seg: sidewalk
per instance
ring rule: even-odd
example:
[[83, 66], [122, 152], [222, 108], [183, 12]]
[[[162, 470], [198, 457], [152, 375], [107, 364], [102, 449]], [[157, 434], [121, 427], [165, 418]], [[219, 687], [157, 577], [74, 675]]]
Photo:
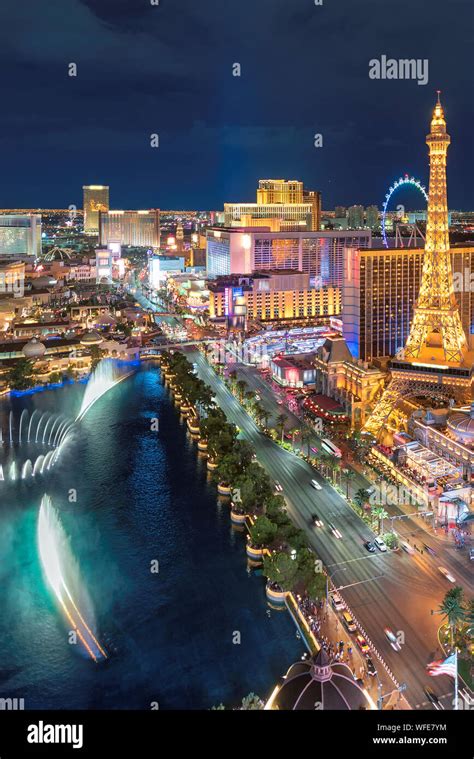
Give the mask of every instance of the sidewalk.
[[[368, 675], [367, 664], [367, 659], [358, 648], [354, 636], [347, 631], [330, 603], [322, 602], [321, 606], [298, 598], [299, 606], [305, 617], [314, 635], [322, 647], [327, 651], [331, 658], [346, 664], [350, 667], [355, 679], [359, 680], [361, 687], [365, 688], [375, 704], [380, 695], [390, 694], [396, 687], [394, 682], [390, 677], [375, 652], [371, 649], [369, 654], [377, 671], [377, 676]], [[411, 707], [402, 693], [395, 692], [389, 699], [383, 699], [385, 708], [390, 701], [390, 708], [395, 709], [410, 710]]]

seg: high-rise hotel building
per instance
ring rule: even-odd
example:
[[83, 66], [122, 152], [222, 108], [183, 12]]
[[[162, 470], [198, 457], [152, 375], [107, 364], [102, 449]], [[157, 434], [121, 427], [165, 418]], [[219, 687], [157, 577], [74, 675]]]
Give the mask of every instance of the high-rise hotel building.
[[330, 316], [339, 315], [341, 308], [341, 291], [339, 287], [311, 288], [309, 282], [309, 276], [300, 272], [285, 270], [256, 272], [250, 276], [244, 277], [237, 275], [226, 277], [220, 277], [209, 283], [209, 313], [211, 318], [220, 318], [231, 315], [237, 298], [239, 302], [245, 304], [247, 317], [261, 322], [272, 321], [292, 321], [317, 320], [328, 321]]
[[111, 243], [118, 243], [125, 246], [144, 247], [155, 249], [159, 249], [160, 243], [160, 209], [150, 209], [148, 210], [110, 210], [106, 212], [100, 212], [100, 244], [105, 247]]
[[85, 234], [94, 235], [98, 235], [99, 231], [99, 213], [109, 211], [109, 186], [97, 185], [90, 185], [88, 186], [83, 186], [83, 201], [84, 223], [84, 230]]
[[308, 275], [311, 287], [342, 286], [344, 252], [344, 248], [365, 248], [371, 245], [371, 234], [369, 230], [349, 232], [328, 231], [274, 232], [256, 228], [216, 228], [207, 229], [206, 254], [206, 265], [208, 276], [214, 276], [236, 274], [250, 274], [256, 271], [281, 270], [296, 270]]
[[[414, 305], [419, 293], [424, 253], [424, 248], [376, 249], [347, 251], [344, 269], [342, 297], [343, 334], [353, 356], [368, 361], [392, 357], [406, 344], [412, 319]], [[472, 347], [474, 342], [474, 247], [451, 246], [455, 296], [459, 306], [463, 328]]]
[[259, 185], [257, 191], [257, 204], [288, 203], [286, 204], [303, 203], [304, 189], [303, 182], [296, 180], [272, 179], [266, 180], [259, 180]]
[[0, 258], [6, 257], [22, 259], [26, 257], [39, 258], [41, 254], [41, 214], [7, 214], [5, 215], [0, 215]]
[[273, 231], [286, 230], [298, 231], [302, 230], [315, 231], [319, 230], [321, 225], [321, 196], [319, 192], [305, 190], [302, 182], [295, 180], [270, 179], [259, 181], [256, 203], [224, 203], [224, 226], [269, 226]]

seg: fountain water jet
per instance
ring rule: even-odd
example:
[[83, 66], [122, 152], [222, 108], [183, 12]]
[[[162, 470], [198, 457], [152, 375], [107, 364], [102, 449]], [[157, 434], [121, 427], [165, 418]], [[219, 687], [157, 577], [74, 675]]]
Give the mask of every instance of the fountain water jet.
[[79, 569], [71, 549], [70, 544], [58, 515], [52, 504], [50, 497], [46, 495], [42, 499], [38, 517], [37, 540], [42, 567], [47, 581], [53, 591], [60, 608], [69, 624], [76, 633], [78, 638], [91, 658], [96, 662], [107, 658], [107, 654], [98, 641], [94, 632], [95, 624], [92, 604], [89, 596], [82, 582]]
[[68, 434], [72, 429], [75, 423], [65, 417], [35, 410], [31, 416], [27, 409], [23, 409], [18, 422], [12, 409], [8, 415], [8, 433], [4, 434], [0, 424], [0, 464], [3, 475], [0, 479], [0, 483], [12, 484], [18, 481], [31, 482], [33, 478], [48, 471], [56, 460], [57, 456], [49, 455], [45, 464], [45, 459], [49, 452], [56, 454], [56, 451], [51, 451], [54, 447], [62, 448]]
[[104, 395], [109, 390], [132, 374], [134, 370], [125, 370], [121, 369], [117, 362], [112, 359], [102, 359], [98, 364], [88, 381], [79, 413], [76, 420], [77, 421], [81, 420], [96, 401]]

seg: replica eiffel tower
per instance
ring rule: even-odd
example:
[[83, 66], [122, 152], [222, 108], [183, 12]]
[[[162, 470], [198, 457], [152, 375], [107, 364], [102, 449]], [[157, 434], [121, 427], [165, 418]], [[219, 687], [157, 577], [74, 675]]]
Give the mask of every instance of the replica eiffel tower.
[[386, 428], [390, 415], [401, 398], [420, 396], [444, 399], [449, 402], [465, 403], [471, 401], [472, 391], [474, 353], [469, 351], [454, 293], [452, 269], [449, 244], [446, 181], [446, 160], [450, 137], [446, 132], [446, 122], [439, 92], [431, 123], [431, 129], [425, 140], [429, 148], [430, 170], [427, 222], [425, 248], [421, 284], [406, 345], [390, 363], [391, 379], [363, 429], [376, 437]]

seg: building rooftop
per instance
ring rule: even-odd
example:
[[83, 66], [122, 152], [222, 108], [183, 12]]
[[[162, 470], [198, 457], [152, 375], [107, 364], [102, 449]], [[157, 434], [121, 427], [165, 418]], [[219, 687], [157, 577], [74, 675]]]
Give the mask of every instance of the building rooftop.
[[276, 695], [271, 708], [285, 710], [307, 710], [314, 711], [316, 704], [320, 704], [321, 710], [351, 710], [370, 709], [370, 704], [363, 690], [355, 681], [350, 667], [346, 664], [338, 662], [331, 662], [325, 651], [321, 649], [318, 654], [308, 661], [295, 662], [286, 673], [283, 684]]
[[275, 356], [272, 360], [273, 363], [284, 368], [291, 368], [295, 367], [301, 369], [314, 369], [314, 365], [313, 361], [314, 357], [314, 353], [308, 353], [306, 354], [292, 354], [279, 356]]

